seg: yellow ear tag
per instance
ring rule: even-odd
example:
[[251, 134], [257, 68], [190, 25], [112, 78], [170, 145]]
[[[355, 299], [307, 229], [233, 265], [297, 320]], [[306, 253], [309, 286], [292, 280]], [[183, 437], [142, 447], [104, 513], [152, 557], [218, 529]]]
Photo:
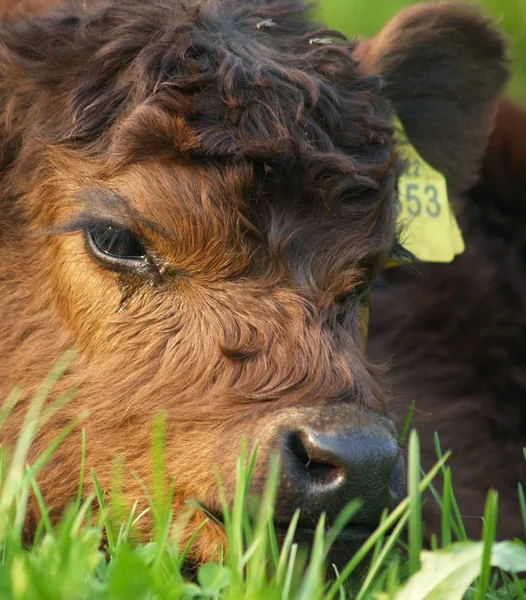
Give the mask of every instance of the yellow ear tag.
[[[462, 235], [449, 201], [445, 177], [424, 161], [407, 139], [401, 123], [396, 121], [397, 132], [400, 142], [398, 152], [406, 162], [407, 168], [399, 180], [398, 221], [401, 231], [400, 241], [403, 247], [413, 254], [420, 262], [449, 263], [458, 255], [464, 252], [465, 247]], [[396, 261], [389, 261], [385, 267], [397, 266]]]

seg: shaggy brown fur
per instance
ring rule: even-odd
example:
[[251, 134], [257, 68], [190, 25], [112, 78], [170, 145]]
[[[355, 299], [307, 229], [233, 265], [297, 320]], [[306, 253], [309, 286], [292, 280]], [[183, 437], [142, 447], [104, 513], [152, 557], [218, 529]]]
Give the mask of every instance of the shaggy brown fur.
[[[128, 0], [97, 8], [73, 7], [60, 16], [18, 22], [0, 29], [0, 309], [1, 335], [0, 392], [4, 395], [16, 384], [23, 383], [27, 394], [2, 434], [4, 443], [15, 439], [28, 397], [59, 355], [74, 343], [78, 356], [55, 391], [77, 388], [75, 400], [48, 424], [34, 444], [33, 455], [45, 447], [64, 424], [87, 408], [87, 463], [107, 487], [114, 457], [122, 453], [129, 468], [148, 481], [151, 419], [158, 410], [167, 414], [168, 472], [177, 478], [176, 513], [192, 498], [217, 511], [219, 502], [212, 470], [218, 461], [228, 494], [232, 494], [235, 460], [242, 435], [262, 440], [258, 482], [262, 481], [267, 456], [278, 449], [282, 433], [310, 423], [328, 430], [363, 421], [367, 412], [387, 413], [387, 401], [377, 374], [362, 354], [359, 313], [372, 282], [395, 245], [395, 183], [399, 168], [393, 149], [390, 99], [422, 152], [449, 176], [452, 189], [461, 189], [471, 180], [491, 126], [494, 106], [507, 80], [506, 44], [488, 21], [468, 8], [450, 3], [410, 8], [375, 40], [360, 47], [311, 23], [308, 9], [300, 2]], [[80, 445], [77, 433], [59, 450], [38, 481], [49, 504], [58, 513], [75, 494], [78, 477]], [[146, 258], [128, 268], [99, 257], [89, 242], [92, 229], [110, 224], [133, 232], [147, 248]], [[194, 560], [206, 560], [223, 537], [219, 525], [207, 524], [193, 549]], [[286, 520], [300, 500], [283, 490], [278, 518]], [[132, 479], [125, 492], [130, 499], [143, 496]], [[379, 78], [364, 71], [380, 72], [387, 83], [383, 92]], [[460, 122], [465, 125], [453, 135], [447, 130]], [[318, 41], [331, 35], [331, 45]]]
[[[390, 379], [400, 421], [404, 418], [410, 401], [416, 401], [414, 424], [420, 433], [426, 467], [436, 460], [432, 434], [438, 430], [443, 449], [453, 449], [451, 461], [455, 487], [469, 534], [479, 535], [486, 494], [491, 485], [500, 492], [500, 536], [524, 536], [518, 500], [517, 483], [526, 484], [526, 466], [522, 453], [526, 437], [526, 265], [526, 112], [506, 101], [500, 106], [495, 130], [485, 159], [480, 181], [456, 206], [467, 245], [466, 253], [449, 265], [427, 265], [419, 268], [419, 276], [398, 268], [385, 274], [385, 286], [373, 295], [369, 353], [375, 360], [391, 358]], [[430, 507], [429, 524], [438, 531], [437, 507]]]

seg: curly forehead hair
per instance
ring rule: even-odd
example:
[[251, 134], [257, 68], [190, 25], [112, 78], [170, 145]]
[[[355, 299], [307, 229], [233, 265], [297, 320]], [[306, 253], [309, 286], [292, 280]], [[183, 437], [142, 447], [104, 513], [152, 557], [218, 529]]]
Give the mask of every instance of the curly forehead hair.
[[126, 0], [96, 9], [82, 9], [67, 15], [20, 24], [13, 33], [5, 32], [3, 53], [24, 68], [40, 84], [42, 111], [46, 118], [40, 126], [39, 136], [48, 142], [64, 144], [110, 161], [116, 167], [142, 160], [188, 156], [200, 159], [259, 163], [276, 173], [300, 169], [310, 188], [329, 207], [380, 192], [392, 188], [391, 126], [378, 104], [379, 78], [361, 75], [353, 55], [355, 45], [339, 33], [318, 28], [310, 20], [312, 8], [298, 1], [242, 2], [235, 0], [195, 2]]

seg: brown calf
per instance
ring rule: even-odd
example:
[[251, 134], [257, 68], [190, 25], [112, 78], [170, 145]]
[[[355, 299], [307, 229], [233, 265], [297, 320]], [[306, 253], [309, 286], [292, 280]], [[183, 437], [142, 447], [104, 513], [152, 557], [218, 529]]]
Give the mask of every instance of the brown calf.
[[[308, 536], [322, 509], [332, 518], [352, 498], [360, 496], [365, 504], [341, 539], [348, 554], [376, 524], [383, 507], [395, 505], [403, 493], [403, 468], [379, 375], [363, 356], [360, 317], [372, 284], [390, 254], [396, 253], [396, 182], [400, 167], [394, 148], [391, 103], [422, 154], [448, 176], [452, 191], [460, 192], [473, 180], [493, 119], [495, 104], [507, 80], [506, 47], [501, 36], [485, 18], [458, 4], [416, 6], [400, 15], [375, 39], [360, 46], [314, 23], [302, 2], [127, 0], [91, 8], [89, 1], [58, 16], [17, 22], [0, 30], [0, 308], [1, 336], [0, 393], [22, 383], [28, 396], [64, 350], [74, 345], [78, 356], [55, 391], [76, 388], [75, 400], [46, 426], [32, 448], [36, 455], [66, 422], [87, 408], [87, 463], [108, 486], [113, 458], [122, 453], [128, 468], [149, 480], [148, 448], [153, 414], [163, 410], [167, 419], [167, 466], [177, 482], [176, 513], [192, 498], [216, 513], [220, 505], [212, 469], [219, 466], [228, 496], [233, 493], [235, 461], [242, 436], [261, 441], [256, 488], [261, 486], [270, 453], [282, 455], [282, 477], [276, 521], [285, 525], [296, 507], [302, 508], [300, 530]], [[39, 479], [47, 501], [57, 514], [75, 494], [79, 475], [80, 433], [70, 436]], [[193, 559], [206, 560], [223, 537], [220, 526], [208, 522], [194, 548]], [[1, 436], [7, 444], [15, 439], [27, 403], [23, 401]], [[143, 497], [138, 485], [130, 478], [126, 492], [129, 498]]]
[[[370, 356], [376, 360], [390, 359], [392, 366], [390, 373], [395, 409], [402, 421], [410, 401], [417, 403], [413, 424], [419, 429], [426, 467], [436, 460], [432, 432], [438, 430], [443, 448], [452, 449], [453, 481], [468, 533], [479, 536], [486, 494], [490, 486], [496, 487], [500, 495], [500, 536], [524, 536], [517, 491], [519, 480], [526, 486], [526, 465], [522, 453], [526, 437], [526, 263], [526, 112], [507, 102], [502, 102], [480, 180], [456, 205], [467, 246], [466, 252], [451, 265], [429, 265], [419, 268], [419, 277], [398, 268], [385, 274], [386, 285], [373, 294], [371, 316]], [[438, 530], [437, 510], [430, 507], [429, 524]]]

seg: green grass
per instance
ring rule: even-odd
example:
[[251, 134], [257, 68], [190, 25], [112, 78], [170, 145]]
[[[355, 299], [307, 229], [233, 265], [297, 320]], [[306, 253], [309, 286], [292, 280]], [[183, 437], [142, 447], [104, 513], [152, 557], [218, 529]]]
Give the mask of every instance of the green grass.
[[[414, 4], [419, 0], [320, 0], [324, 18], [331, 27], [341, 30], [349, 36], [371, 36], [378, 32], [386, 22], [402, 9], [410, 4]], [[521, 101], [526, 100], [526, 4], [525, 0], [481, 0], [477, 3], [482, 5], [494, 18], [504, 30], [510, 39], [514, 64], [514, 75], [510, 88], [510, 95]]]
[[[224, 525], [228, 541], [220, 562], [204, 564], [193, 574], [187, 568], [186, 559], [191, 541], [184, 547], [178, 537], [184, 516], [172, 514], [173, 485], [167, 488], [163, 418], [155, 419], [152, 429], [152, 490], [144, 489], [154, 525], [152, 539], [145, 543], [134, 542], [133, 530], [145, 515], [137, 513], [137, 504], [126, 510], [121, 491], [127, 474], [124, 463], [116, 458], [112, 490], [102, 490], [94, 473], [85, 473], [84, 459], [77, 495], [59, 523], [54, 526], [36, 482], [39, 471], [74, 425], [69, 426], [31, 466], [26, 465], [27, 451], [36, 432], [69, 398], [62, 397], [50, 405], [45, 400], [70, 360], [65, 356], [37, 392], [15, 448], [9, 453], [0, 450], [0, 599], [93, 600], [176, 599], [180, 598], [278, 600], [342, 600], [346, 598], [387, 600], [526, 599], [526, 581], [517, 574], [526, 571], [526, 545], [520, 540], [495, 543], [498, 514], [498, 494], [492, 490], [488, 493], [484, 522], [483, 541], [468, 541], [454, 495], [453, 475], [447, 466], [448, 453], [443, 455], [437, 439], [438, 464], [426, 475], [421, 474], [418, 437], [414, 431], [409, 434], [408, 496], [391, 514], [385, 513], [376, 531], [340, 571], [328, 564], [330, 546], [360, 505], [354, 500], [330, 527], [322, 514], [309, 552], [295, 543], [293, 535], [299, 516], [296, 512], [283, 545], [279, 546], [273, 524], [279, 465], [277, 459], [270, 461], [267, 484], [252, 518], [248, 515], [249, 485], [257, 461], [257, 446], [250, 450], [242, 443], [237, 464], [237, 485], [233, 503], [227, 503], [219, 480], [218, 484], [223, 500]], [[422, 498], [426, 488], [432, 492], [442, 509], [441, 538], [433, 538], [431, 551], [423, 549]], [[32, 547], [23, 546], [22, 536], [27, 503], [31, 492], [37, 497], [42, 515]], [[6, 420], [20, 393], [13, 393], [0, 411], [0, 427]], [[95, 482], [95, 495], [84, 498], [84, 482], [90, 476]], [[444, 483], [440, 491], [433, 486], [434, 477], [441, 471]], [[519, 489], [525, 532], [526, 516], [523, 488]], [[82, 456], [89, 440], [82, 436]], [[96, 498], [100, 510], [92, 510]]]

